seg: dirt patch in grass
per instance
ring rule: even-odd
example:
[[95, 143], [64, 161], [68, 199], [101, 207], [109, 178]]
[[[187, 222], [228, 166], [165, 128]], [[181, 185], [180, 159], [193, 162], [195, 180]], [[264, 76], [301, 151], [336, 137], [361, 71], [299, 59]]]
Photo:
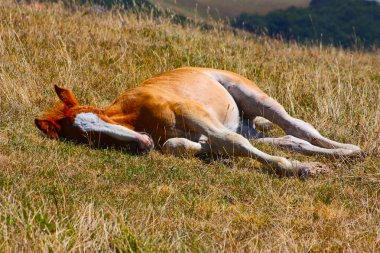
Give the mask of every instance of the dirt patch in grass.
[[10, 167], [12, 163], [12, 159], [11, 161], [10, 157], [3, 155], [0, 154], [0, 171], [8, 170]]
[[5, 133], [0, 132], [0, 145], [6, 145], [8, 143], [9, 139]]

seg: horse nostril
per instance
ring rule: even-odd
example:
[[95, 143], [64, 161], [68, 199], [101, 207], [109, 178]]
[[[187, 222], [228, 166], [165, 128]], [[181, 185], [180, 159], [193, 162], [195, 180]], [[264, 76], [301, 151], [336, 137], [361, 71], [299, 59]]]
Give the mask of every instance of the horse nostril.
[[139, 149], [144, 152], [150, 152], [154, 147], [154, 142], [152, 138], [149, 134], [145, 133], [140, 133], [139, 144]]

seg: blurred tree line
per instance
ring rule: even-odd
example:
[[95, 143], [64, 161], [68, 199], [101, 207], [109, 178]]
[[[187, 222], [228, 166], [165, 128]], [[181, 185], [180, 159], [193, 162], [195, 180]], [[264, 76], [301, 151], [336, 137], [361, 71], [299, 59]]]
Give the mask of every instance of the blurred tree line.
[[286, 10], [275, 11], [263, 16], [244, 14], [240, 15], [232, 24], [235, 27], [242, 28], [251, 32], [266, 33], [270, 36], [275, 37], [280, 37], [287, 40], [293, 40], [303, 42], [321, 43], [327, 45], [332, 45], [344, 47], [361, 47], [368, 48], [380, 46], [380, 7], [379, 2], [363, 0], [313, 0], [308, 8], [299, 9], [292, 7]]

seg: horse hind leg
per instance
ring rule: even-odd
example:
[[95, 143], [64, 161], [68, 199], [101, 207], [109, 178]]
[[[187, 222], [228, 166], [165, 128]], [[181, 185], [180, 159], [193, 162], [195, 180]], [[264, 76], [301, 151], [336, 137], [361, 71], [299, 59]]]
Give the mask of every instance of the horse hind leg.
[[258, 142], [276, 146], [287, 149], [307, 155], [320, 155], [328, 157], [356, 157], [360, 155], [360, 151], [349, 149], [339, 148], [333, 149], [329, 149], [316, 146], [304, 140], [295, 137], [290, 135], [274, 138], [260, 138], [255, 141]]
[[356, 151], [361, 150], [358, 146], [336, 142], [323, 136], [310, 124], [302, 120], [290, 116], [278, 102], [269, 96], [262, 96], [258, 99], [256, 94], [252, 95], [252, 91], [247, 91], [245, 87], [244, 88], [236, 87], [239, 93], [239, 97], [244, 97], [241, 102], [242, 109], [246, 115], [247, 114], [259, 115], [267, 119], [280, 126], [287, 134], [306, 141], [316, 146], [329, 149], [346, 149]]
[[[262, 116], [272, 121], [279, 126], [289, 135], [308, 142], [316, 146], [328, 149], [345, 149], [353, 151], [360, 156], [361, 150], [358, 146], [350, 144], [346, 144], [334, 141], [321, 135], [312, 125], [300, 119], [295, 118], [289, 115], [281, 105], [276, 101], [272, 98], [268, 97], [267, 98], [257, 102], [259, 106], [253, 109], [257, 113], [261, 113], [260, 117]], [[245, 107], [249, 110], [248, 106]]]
[[316, 146], [328, 149], [346, 149], [354, 151], [358, 154], [362, 155], [361, 149], [356, 145], [340, 143], [329, 139], [323, 136], [311, 125], [299, 119], [290, 116], [285, 110], [282, 105], [259, 89], [254, 83], [247, 79], [236, 74], [228, 72], [224, 72], [211, 75], [224, 86], [233, 97], [246, 118], [253, 119], [257, 116], [260, 116], [280, 126], [287, 134], [306, 141]]

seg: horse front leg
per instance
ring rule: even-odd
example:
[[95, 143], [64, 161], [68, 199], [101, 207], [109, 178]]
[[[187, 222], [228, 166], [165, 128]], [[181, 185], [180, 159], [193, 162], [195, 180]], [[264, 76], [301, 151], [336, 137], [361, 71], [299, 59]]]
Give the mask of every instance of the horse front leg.
[[[301, 177], [309, 176], [311, 170], [298, 161], [291, 161], [283, 157], [269, 155], [252, 146], [248, 139], [228, 129], [205, 109], [200, 105], [195, 103], [184, 106], [179, 105], [175, 111], [176, 115], [179, 115], [186, 127], [190, 130], [208, 137], [209, 150], [214, 153], [227, 154], [225, 155], [236, 156], [249, 157], [259, 161], [263, 164], [271, 167], [282, 174], [291, 175], [297, 175]], [[178, 147], [186, 147], [186, 150], [193, 150], [198, 153], [201, 149], [206, 150], [207, 144], [194, 143], [182, 139], [178, 140], [169, 141], [167, 147], [175, 146]], [[181, 150], [177, 149], [169, 148], [170, 150]]]
[[210, 146], [207, 143], [203, 142], [195, 142], [185, 138], [170, 138], [164, 143], [162, 147], [162, 151], [167, 154], [171, 154], [175, 156], [193, 155], [197, 155], [211, 152]]

